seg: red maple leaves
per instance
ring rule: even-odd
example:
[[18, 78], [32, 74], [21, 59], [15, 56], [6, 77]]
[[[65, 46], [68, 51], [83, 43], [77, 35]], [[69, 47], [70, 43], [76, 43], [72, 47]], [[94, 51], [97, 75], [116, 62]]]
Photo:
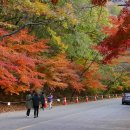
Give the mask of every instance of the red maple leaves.
[[117, 19], [115, 23], [114, 23], [112, 28], [104, 28], [106, 33], [107, 31], [109, 35], [110, 36], [103, 40], [100, 45], [99, 44], [98, 49], [104, 56], [104, 60], [102, 60], [106, 63], [108, 62], [113, 58], [118, 57], [119, 54], [127, 50], [130, 45], [130, 11], [129, 11], [125, 9], [124, 9], [121, 14], [118, 18], [118, 22], [117, 23]]
[[55, 5], [58, 3], [58, 0], [51, 0], [52, 4]]
[[92, 4], [98, 6], [104, 6], [107, 2], [109, 0], [92, 0]]

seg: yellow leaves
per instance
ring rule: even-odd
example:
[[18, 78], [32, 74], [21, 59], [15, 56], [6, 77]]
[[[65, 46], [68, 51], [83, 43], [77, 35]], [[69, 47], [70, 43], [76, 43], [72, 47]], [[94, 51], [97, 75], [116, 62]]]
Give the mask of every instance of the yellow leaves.
[[67, 22], [63, 22], [63, 27], [67, 29], [68, 29], [68, 25]]
[[55, 33], [52, 29], [48, 28], [48, 30], [52, 36], [53, 40], [63, 49], [63, 51], [67, 49], [67, 45], [65, 45], [62, 41], [60, 36], [57, 36], [56, 31]]
[[[62, 21], [67, 20], [69, 24], [71, 24], [75, 25], [79, 23], [75, 14], [75, 12], [73, 8], [73, 5], [71, 3], [67, 3], [63, 6], [62, 7], [60, 6], [56, 6], [55, 8], [51, 8], [49, 4], [49, 2], [45, 2], [47, 3], [37, 0], [33, 1], [27, 0], [22, 0], [16, 1], [18, 0], [13, 0], [13, 2], [11, 2], [8, 6], [8, 10], [12, 12], [17, 11], [19, 12], [17, 13], [21, 13], [26, 14], [27, 17], [29, 17], [34, 15], [41, 16], [41, 17], [44, 16], [46, 17], [46, 19], [52, 20], [50, 19]], [[66, 24], [65, 27], [67, 27]]]
[[67, 46], [61, 41], [61, 37], [59, 36], [53, 35], [53, 39], [55, 40], [57, 44], [61, 46], [63, 49], [67, 49]]
[[72, 10], [73, 10], [73, 8], [72, 4], [68, 3], [66, 3], [66, 8]]
[[3, 27], [9, 29], [15, 29], [16, 27], [17, 26], [4, 22], [0, 22], [0, 27]]
[[25, 11], [36, 14], [36, 15], [40, 15], [47, 14], [50, 10], [51, 12], [51, 10], [48, 5], [49, 4], [42, 3], [37, 0], [34, 1], [36, 2], [32, 2], [29, 0], [24, 0], [16, 2], [13, 3], [14, 9], [18, 9], [20, 11]]
[[75, 25], [79, 23], [79, 21], [75, 18], [71, 20], [72, 24]]
[[75, 13], [73, 8], [72, 4], [68, 3], [66, 3], [65, 8], [64, 6], [65, 10], [64, 8], [66, 16], [70, 22], [71, 24], [75, 25], [79, 23], [78, 19], [77, 18], [74, 13]]
[[47, 4], [42, 3], [38, 2], [36, 2], [32, 4], [35, 11], [37, 15], [45, 14], [49, 12], [47, 11], [51, 11], [50, 10]]
[[[62, 7], [60, 7], [56, 9], [55, 14], [56, 12], [56, 17], [60, 18], [58, 19], [61, 20], [65, 20], [63, 19], [67, 18], [69, 23], [75, 25], [79, 23], [79, 21], [74, 13], [74, 10], [72, 4], [68, 3], [67, 3]], [[66, 23], [63, 23], [63, 27], [64, 25]], [[66, 28], [66, 25], [65, 26]]]

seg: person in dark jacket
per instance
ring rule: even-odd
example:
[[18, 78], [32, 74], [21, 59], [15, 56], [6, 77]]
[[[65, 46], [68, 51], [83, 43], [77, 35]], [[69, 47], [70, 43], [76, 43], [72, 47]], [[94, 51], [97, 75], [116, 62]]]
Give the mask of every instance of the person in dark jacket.
[[26, 96], [26, 106], [27, 110], [26, 114], [27, 118], [30, 114], [30, 113], [32, 106], [32, 97], [30, 92], [28, 92], [28, 94]]
[[33, 100], [34, 114], [34, 118], [38, 117], [39, 112], [39, 108], [40, 98], [37, 93], [35, 93], [32, 99]]
[[42, 105], [41, 107], [44, 111], [45, 100], [45, 96], [43, 92], [42, 93], [40, 96], [41, 105]]

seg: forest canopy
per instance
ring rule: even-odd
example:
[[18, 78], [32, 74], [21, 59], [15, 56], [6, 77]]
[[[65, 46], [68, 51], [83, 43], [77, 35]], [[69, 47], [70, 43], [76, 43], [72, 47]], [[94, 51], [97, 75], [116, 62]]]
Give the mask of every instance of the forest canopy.
[[121, 55], [129, 54], [128, 49], [130, 45], [130, 11], [126, 8], [121, 8], [113, 3], [106, 0], [41, 0], [2, 0], [0, 3], [0, 72], [0, 91], [7, 94], [19, 94], [27, 91], [39, 89], [45, 91], [53, 91], [58, 92], [59, 90], [64, 93], [71, 93], [75, 92], [79, 94], [82, 93], [96, 94], [101, 93], [110, 93], [121, 92], [129, 88], [129, 72], [124, 69], [119, 70], [116, 68], [125, 66], [120, 66], [121, 62], [129, 62], [129, 58], [125, 58]]

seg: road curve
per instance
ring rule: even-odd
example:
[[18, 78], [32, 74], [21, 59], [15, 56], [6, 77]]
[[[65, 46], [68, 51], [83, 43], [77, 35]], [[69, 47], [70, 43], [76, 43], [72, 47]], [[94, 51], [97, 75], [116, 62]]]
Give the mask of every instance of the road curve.
[[25, 114], [26, 112], [25, 111], [13, 112], [6, 113], [0, 114], [0, 130], [130, 130], [130, 105], [121, 105], [121, 99], [119, 98], [117, 99], [112, 99], [92, 102], [86, 103], [82, 103], [64, 106], [59, 106], [55, 107], [51, 110], [46, 109], [45, 111], [40, 110], [39, 117], [37, 118], [33, 118], [33, 109], [29, 118], [26, 118]]

